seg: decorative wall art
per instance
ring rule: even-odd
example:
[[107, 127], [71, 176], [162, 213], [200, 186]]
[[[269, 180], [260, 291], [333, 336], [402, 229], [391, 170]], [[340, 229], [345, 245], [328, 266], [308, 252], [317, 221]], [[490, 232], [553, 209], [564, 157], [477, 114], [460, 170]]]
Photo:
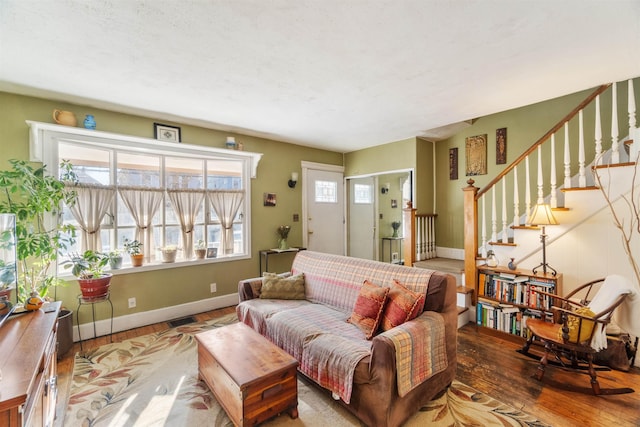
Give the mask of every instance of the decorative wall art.
[[162, 141], [174, 142], [181, 143], [181, 128], [179, 127], [162, 124], [158, 123], [154, 123], [154, 135], [155, 139]]
[[264, 206], [272, 207], [276, 206], [276, 194], [274, 193], [264, 193]]
[[450, 148], [449, 151], [449, 172], [450, 180], [457, 180], [458, 178], [458, 148], [456, 147], [454, 148]]
[[487, 174], [487, 134], [479, 135], [466, 138], [466, 176], [482, 175]]
[[391, 208], [397, 208], [398, 204], [397, 203], [397, 199], [391, 199]]
[[507, 164], [507, 128], [501, 128], [496, 130], [496, 164]]

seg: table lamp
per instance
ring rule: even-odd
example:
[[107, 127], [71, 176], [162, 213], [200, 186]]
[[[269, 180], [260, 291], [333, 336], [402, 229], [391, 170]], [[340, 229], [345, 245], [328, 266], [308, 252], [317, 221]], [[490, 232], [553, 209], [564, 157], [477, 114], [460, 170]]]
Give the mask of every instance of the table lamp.
[[527, 220], [527, 224], [542, 227], [542, 231], [540, 236], [540, 240], [542, 244], [542, 252], [543, 258], [542, 263], [533, 269], [531, 270], [534, 274], [541, 266], [545, 275], [549, 269], [552, 275], [556, 277], [557, 271], [548, 265], [546, 261], [546, 242], [545, 225], [557, 225], [558, 223], [553, 214], [549, 204], [542, 203], [538, 203], [533, 209]]

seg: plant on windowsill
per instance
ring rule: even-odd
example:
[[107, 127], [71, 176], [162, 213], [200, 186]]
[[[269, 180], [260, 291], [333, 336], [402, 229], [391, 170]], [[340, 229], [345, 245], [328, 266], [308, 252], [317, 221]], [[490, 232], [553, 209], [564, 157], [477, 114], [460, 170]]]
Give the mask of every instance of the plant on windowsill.
[[109, 261], [109, 255], [90, 250], [86, 250], [83, 254], [75, 254], [68, 260], [62, 264], [66, 270], [71, 268], [72, 274], [77, 278], [83, 298], [88, 299], [97, 299], [105, 297], [108, 292], [112, 275], [111, 273], [105, 273], [105, 269]]
[[[65, 182], [77, 182], [77, 178], [70, 163], [64, 160], [60, 165], [60, 179], [46, 174], [45, 166], [34, 168], [28, 161], [10, 159], [11, 169], [0, 171], [0, 212], [16, 214], [16, 225], [18, 277], [17, 291], [18, 301], [23, 303], [32, 298], [47, 298], [50, 289], [55, 286], [65, 284], [63, 280], [56, 277], [55, 270], [58, 254], [67, 251], [75, 242], [75, 226], [65, 225], [56, 220], [63, 204], [70, 206], [75, 204], [77, 194], [72, 190], [66, 190]], [[49, 220], [48, 214], [55, 220]]]
[[177, 254], [178, 249], [176, 245], [166, 245], [160, 249], [162, 254], [162, 262], [165, 263], [171, 263], [175, 262]]
[[132, 265], [134, 267], [138, 267], [143, 265], [144, 255], [142, 251], [142, 243], [137, 240], [130, 240], [125, 238], [124, 245], [123, 245], [125, 249], [130, 256]]
[[122, 251], [118, 249], [117, 249], [110, 251], [107, 255], [109, 261], [110, 269], [112, 270], [116, 270], [121, 268], [122, 266], [123, 257], [122, 255]]
[[197, 259], [203, 259], [206, 257], [207, 247], [206, 249], [206, 244], [203, 240], [199, 239], [196, 243], [194, 247], [194, 251]]

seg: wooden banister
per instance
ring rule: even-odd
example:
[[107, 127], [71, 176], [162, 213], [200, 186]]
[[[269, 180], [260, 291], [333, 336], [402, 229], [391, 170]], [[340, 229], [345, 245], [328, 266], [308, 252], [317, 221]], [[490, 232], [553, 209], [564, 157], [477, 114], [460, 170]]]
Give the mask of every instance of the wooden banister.
[[506, 167], [483, 188], [476, 193], [476, 200], [488, 191], [496, 184], [516, 166], [532, 153], [543, 143], [551, 137], [555, 133], [564, 126], [564, 123], [569, 121], [594, 100], [597, 96], [601, 94], [611, 86], [611, 84], [606, 84], [600, 86], [553, 127], [509, 165]]

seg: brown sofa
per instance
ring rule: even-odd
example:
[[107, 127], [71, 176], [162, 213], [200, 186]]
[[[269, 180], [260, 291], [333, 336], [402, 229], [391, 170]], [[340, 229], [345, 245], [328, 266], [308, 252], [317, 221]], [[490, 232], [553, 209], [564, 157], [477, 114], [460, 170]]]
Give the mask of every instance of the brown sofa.
[[[305, 300], [281, 300], [260, 298], [262, 278], [239, 281], [240, 303], [237, 308], [238, 318], [299, 359], [304, 374], [305, 354], [316, 337], [322, 336], [330, 346], [349, 340], [359, 349], [366, 348], [367, 354], [356, 364], [348, 404], [343, 397], [340, 402], [364, 423], [370, 426], [399, 426], [428, 402], [445, 390], [451, 383], [456, 372], [457, 328], [456, 285], [453, 276], [441, 272], [301, 250], [294, 259], [291, 274], [304, 273]], [[381, 286], [389, 286], [396, 279], [409, 289], [426, 294], [424, 311], [418, 318], [384, 332], [380, 332], [368, 341], [357, 327], [345, 321], [351, 314], [361, 286], [365, 279]], [[404, 332], [397, 329], [411, 328], [413, 334], [440, 336], [441, 357], [439, 370], [407, 391], [397, 375], [396, 347], [391, 335]], [[427, 321], [439, 324], [437, 335], [421, 328]], [[290, 344], [286, 331], [297, 336]], [[398, 395], [401, 382], [403, 390], [403, 396]], [[319, 385], [318, 378], [309, 377]], [[422, 341], [410, 338], [410, 343]]]

